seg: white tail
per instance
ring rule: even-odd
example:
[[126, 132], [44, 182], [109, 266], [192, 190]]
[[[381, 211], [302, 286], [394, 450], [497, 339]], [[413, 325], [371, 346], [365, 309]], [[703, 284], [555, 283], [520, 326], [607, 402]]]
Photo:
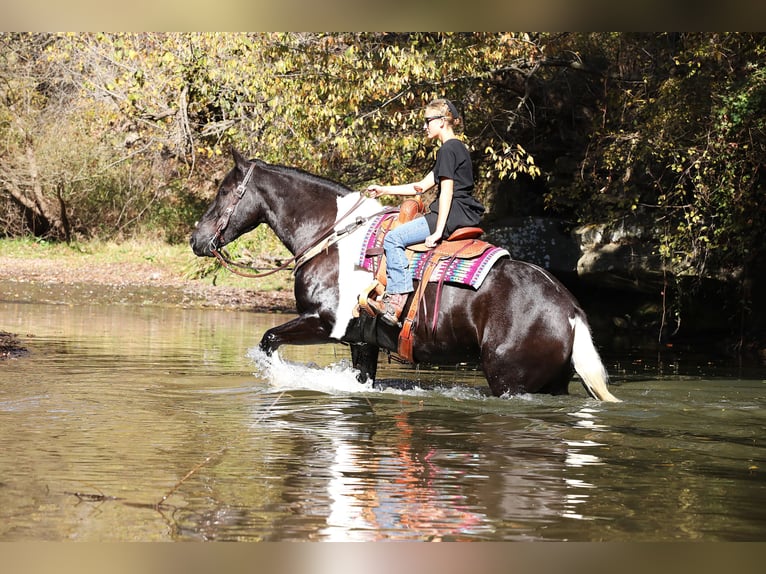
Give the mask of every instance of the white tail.
[[598, 353], [593, 343], [589, 327], [579, 315], [573, 320], [574, 338], [572, 353], [572, 362], [575, 370], [582, 379], [583, 385], [591, 396], [600, 400], [610, 402], [622, 402], [612, 394], [607, 389], [608, 376]]

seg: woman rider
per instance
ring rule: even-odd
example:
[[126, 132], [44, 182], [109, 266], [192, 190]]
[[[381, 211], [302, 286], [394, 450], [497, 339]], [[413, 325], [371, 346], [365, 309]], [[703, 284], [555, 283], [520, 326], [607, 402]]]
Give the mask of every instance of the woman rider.
[[382, 321], [393, 326], [400, 326], [399, 319], [409, 293], [413, 291], [413, 283], [405, 250], [408, 245], [425, 242], [427, 247], [433, 247], [460, 227], [477, 226], [484, 212], [484, 206], [473, 197], [474, 182], [470, 155], [465, 145], [455, 136], [455, 130], [462, 122], [455, 106], [448, 99], [436, 99], [428, 104], [425, 109], [424, 126], [428, 139], [439, 139], [440, 145], [433, 169], [420, 181], [397, 185], [370, 185], [367, 189], [368, 196], [395, 195], [406, 196], [419, 194], [437, 185], [437, 198], [430, 204], [428, 213], [396, 228], [387, 233], [383, 245], [387, 261], [387, 282], [386, 291], [378, 301], [370, 300], [369, 304], [379, 313]]

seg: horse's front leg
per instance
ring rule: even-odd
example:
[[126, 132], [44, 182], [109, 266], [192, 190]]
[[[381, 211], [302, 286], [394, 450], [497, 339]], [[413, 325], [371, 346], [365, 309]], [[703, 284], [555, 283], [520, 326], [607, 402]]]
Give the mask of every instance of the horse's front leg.
[[303, 345], [322, 344], [331, 342], [330, 337], [331, 327], [317, 315], [302, 315], [292, 320], [268, 330], [263, 336], [259, 345], [260, 349], [270, 356], [278, 347], [284, 344]]
[[352, 363], [353, 367], [359, 371], [356, 378], [361, 383], [365, 383], [368, 379], [374, 381], [376, 376], [378, 361], [379, 347], [373, 344], [361, 343], [352, 343], [351, 347]]

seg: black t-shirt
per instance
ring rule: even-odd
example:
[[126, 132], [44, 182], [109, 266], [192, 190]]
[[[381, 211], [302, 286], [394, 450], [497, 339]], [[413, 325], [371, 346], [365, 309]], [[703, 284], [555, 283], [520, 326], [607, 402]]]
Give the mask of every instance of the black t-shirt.
[[435, 229], [438, 213], [442, 178], [452, 179], [454, 183], [452, 203], [443, 235], [445, 239], [458, 228], [478, 225], [485, 210], [484, 206], [473, 197], [474, 182], [470, 155], [465, 145], [459, 139], [450, 139], [443, 143], [437, 154], [433, 172], [438, 188], [437, 198], [429, 207], [430, 212], [425, 215], [432, 233]]

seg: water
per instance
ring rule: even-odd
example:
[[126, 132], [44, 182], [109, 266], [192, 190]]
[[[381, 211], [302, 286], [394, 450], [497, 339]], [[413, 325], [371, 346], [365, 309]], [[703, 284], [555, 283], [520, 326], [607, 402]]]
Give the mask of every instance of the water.
[[0, 302], [0, 328], [19, 334], [32, 352], [29, 357], [0, 363], [0, 541], [355, 540], [749, 541], [766, 539], [765, 374], [761, 368], [745, 372], [728, 365], [706, 361], [619, 356], [607, 360], [621, 404], [602, 404], [588, 398], [576, 381], [569, 397], [525, 396], [501, 399], [489, 396], [482, 377], [468, 367], [416, 370], [381, 360], [380, 377], [411, 382], [382, 389], [356, 384], [345, 346], [285, 347], [275, 359], [267, 359], [255, 348], [263, 332], [290, 316], [129, 305], [64, 305]]

